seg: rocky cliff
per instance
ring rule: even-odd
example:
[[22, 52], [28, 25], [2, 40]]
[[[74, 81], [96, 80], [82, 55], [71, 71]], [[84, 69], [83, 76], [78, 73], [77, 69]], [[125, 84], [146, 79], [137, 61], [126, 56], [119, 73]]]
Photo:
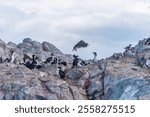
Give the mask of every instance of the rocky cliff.
[[[121, 53], [114, 53], [111, 57], [93, 62], [86, 60], [82, 60], [85, 64], [72, 68], [73, 58], [72, 54], [68, 55], [64, 54], [56, 47], [49, 42], [45, 42], [41, 43], [36, 41], [33, 41], [29, 38], [25, 38], [23, 42], [17, 45], [10, 41], [7, 45], [3, 40], [0, 40], [0, 99], [11, 100], [13, 99], [18, 100], [74, 100], [84, 100], [91, 99], [96, 100], [108, 99], [106, 100], [115, 99], [140, 99], [150, 99], [150, 38], [142, 40], [134, 47], [130, 45], [125, 48], [125, 52]], [[53, 55], [59, 60], [64, 60], [67, 64], [64, 69], [65, 75], [65, 80], [61, 79], [57, 71], [58, 64], [49, 64], [44, 61], [49, 57]], [[31, 61], [33, 54], [38, 58], [36, 62], [42, 67], [40, 68], [29, 69], [25, 64], [25, 60], [22, 58], [26, 58]], [[13, 49], [13, 56], [14, 60], [12, 61], [11, 52]], [[11, 61], [7, 61], [10, 57]]]

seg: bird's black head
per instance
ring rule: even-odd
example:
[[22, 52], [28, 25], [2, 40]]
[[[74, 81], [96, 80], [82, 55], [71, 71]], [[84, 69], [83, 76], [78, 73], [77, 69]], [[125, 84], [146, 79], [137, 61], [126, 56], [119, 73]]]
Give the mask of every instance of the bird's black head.
[[10, 52], [13, 53], [15, 51], [12, 49], [10, 49]]
[[94, 51], [93, 53], [96, 58], [97, 54], [96, 51], [95, 53]]
[[59, 70], [61, 70], [61, 67], [58, 67]]

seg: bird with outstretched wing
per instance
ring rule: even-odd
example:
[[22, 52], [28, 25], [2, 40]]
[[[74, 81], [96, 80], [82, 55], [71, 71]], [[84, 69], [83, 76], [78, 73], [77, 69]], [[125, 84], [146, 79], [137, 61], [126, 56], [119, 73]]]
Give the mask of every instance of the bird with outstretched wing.
[[73, 50], [78, 51], [76, 50], [83, 47], [84, 48], [88, 46], [89, 44], [85, 42], [82, 40], [81, 40], [74, 46], [72, 51], [75, 51]]

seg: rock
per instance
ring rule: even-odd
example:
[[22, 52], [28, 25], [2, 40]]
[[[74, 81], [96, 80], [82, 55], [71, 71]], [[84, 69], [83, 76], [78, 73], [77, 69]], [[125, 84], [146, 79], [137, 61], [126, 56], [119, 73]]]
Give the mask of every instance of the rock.
[[22, 85], [20, 89], [20, 92], [25, 93], [23, 94], [27, 95], [31, 94], [32, 90], [29, 85]]
[[14, 91], [19, 92], [21, 88], [21, 84], [13, 83], [9, 84], [11, 85], [11, 90]]
[[23, 100], [27, 99], [25, 94], [20, 92], [17, 92], [15, 96], [14, 94], [14, 100]]
[[7, 47], [11, 49], [12, 48], [17, 48], [17, 45], [16, 44], [12, 42], [8, 42], [7, 45]]
[[146, 50], [150, 50], [150, 45], [147, 45], [145, 44], [148, 39], [149, 38], [145, 38], [145, 39], [139, 41], [139, 42], [135, 47], [135, 52], [138, 53], [139, 53]]
[[104, 80], [105, 85], [104, 83], [105, 91], [105, 98], [108, 99], [113, 100], [111, 99], [118, 100], [116, 99], [125, 100], [132, 100], [130, 99], [134, 100], [139, 98], [138, 97], [145, 95], [148, 93], [150, 93], [150, 86], [145, 84], [149, 84], [150, 83], [150, 79], [145, 80], [145, 79], [140, 78], [136, 77], [133, 77], [129, 76], [131, 77], [117, 78], [112, 76], [108, 76], [104, 78], [105, 82]]
[[103, 71], [101, 70], [96, 66], [92, 67], [90, 67], [88, 73], [89, 71], [90, 78], [94, 78], [97, 77], [103, 73]]
[[110, 58], [116, 59], [120, 59], [124, 57], [125, 56], [121, 53], [114, 53], [112, 57]]
[[57, 96], [55, 95], [50, 95], [46, 98], [49, 100], [58, 100]]
[[124, 53], [125, 58], [126, 57], [130, 57], [134, 56], [134, 53], [130, 50], [126, 51]]
[[[103, 99], [112, 100], [124, 100], [131, 99], [135, 100], [140, 99], [149, 99], [150, 89], [150, 70], [149, 72], [150, 64], [150, 38], [142, 40], [136, 46], [131, 48], [133, 53], [126, 53], [125, 58], [122, 53], [118, 53], [114, 55], [115, 59], [111, 57], [104, 59], [98, 60], [98, 63], [92, 64], [92, 60], [85, 60], [86, 66], [82, 66], [71, 69], [73, 61], [72, 55], [68, 55], [64, 54], [58, 49], [53, 45], [47, 42], [39, 43], [41, 42], [33, 41], [29, 38], [25, 38], [23, 42], [17, 45], [11, 42], [6, 45], [4, 41], [0, 40], [0, 99], [15, 100], [70, 100], [84, 100], [88, 99], [99, 100]], [[67, 62], [67, 66], [65, 67], [66, 79], [61, 81], [56, 71], [58, 65], [43, 64], [46, 58], [50, 57], [52, 53], [59, 59]], [[38, 57], [37, 64], [44, 66], [42, 69], [36, 69], [31, 70], [26, 67], [23, 63], [23, 56], [31, 60], [34, 53]], [[10, 49], [13, 49], [14, 51], [15, 62], [7, 63], [3, 61], [10, 56]], [[22, 64], [21, 64], [17, 61], [22, 61]]]
[[57, 54], [61, 54], [63, 53], [59, 50], [53, 45], [49, 43], [44, 41], [42, 44], [42, 47], [44, 51], [53, 53], [54, 55]]
[[79, 79], [83, 74], [82, 72], [78, 70], [73, 69], [71, 70], [66, 74], [67, 78], [75, 80], [75, 79]]
[[9, 84], [5, 84], [2, 86], [2, 90], [7, 92], [11, 92], [11, 85]]
[[42, 50], [42, 44], [41, 43], [36, 41], [32, 41], [31, 44], [32, 44], [32, 48], [33, 48], [35, 53], [37, 54], [41, 54]]
[[33, 39], [28, 38], [24, 38], [26, 39], [23, 39], [23, 43], [27, 44], [31, 44], [32, 40]]
[[48, 99], [44, 96], [39, 95], [35, 95], [33, 98], [33, 100], [46, 100]]
[[7, 100], [14, 100], [14, 97], [13, 93], [10, 92], [10, 93], [5, 94], [4, 99]]
[[91, 96], [95, 94], [96, 93], [100, 92], [102, 89], [102, 83], [101, 82], [96, 80], [95, 82], [95, 80], [91, 80], [88, 87], [87, 92], [88, 95]]
[[81, 79], [77, 81], [77, 85], [80, 87], [84, 88], [85, 87], [85, 83], [86, 81]]
[[3, 94], [5, 93], [0, 92], [0, 100], [3, 100], [5, 95]]
[[64, 100], [69, 99], [73, 99], [72, 95], [67, 84], [61, 83], [59, 82], [60, 80], [56, 81], [48, 81], [46, 84], [47, 87], [50, 92], [51, 93], [56, 94], [58, 99]]
[[80, 88], [79, 90], [78, 88], [74, 86], [70, 86], [70, 91], [71, 89], [72, 95], [74, 100], [83, 100], [87, 99], [85, 95], [81, 95], [83, 94], [83, 90], [81, 94], [80, 92]]
[[150, 68], [150, 59], [147, 59], [145, 64], [146, 64], [147, 67]]
[[145, 95], [141, 96], [140, 95], [139, 100], [150, 100], [150, 94]]
[[51, 93], [55, 93], [56, 94], [61, 92], [61, 89], [58, 87], [60, 86], [51, 81], [48, 81], [46, 84], [47, 87]]
[[4, 41], [0, 39], [0, 48], [3, 48], [1, 49], [6, 50], [6, 45]]

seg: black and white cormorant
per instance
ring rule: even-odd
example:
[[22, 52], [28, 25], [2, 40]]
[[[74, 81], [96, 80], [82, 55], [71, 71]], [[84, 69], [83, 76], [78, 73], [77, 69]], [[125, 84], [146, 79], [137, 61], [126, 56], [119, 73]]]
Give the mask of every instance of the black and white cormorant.
[[12, 48], [10, 51], [10, 57], [5, 59], [4, 61], [7, 62], [14, 62], [15, 58], [13, 54], [14, 52], [14, 50]]
[[62, 67], [58, 67], [58, 73], [61, 79], [65, 80], [65, 72], [60, 68]]

